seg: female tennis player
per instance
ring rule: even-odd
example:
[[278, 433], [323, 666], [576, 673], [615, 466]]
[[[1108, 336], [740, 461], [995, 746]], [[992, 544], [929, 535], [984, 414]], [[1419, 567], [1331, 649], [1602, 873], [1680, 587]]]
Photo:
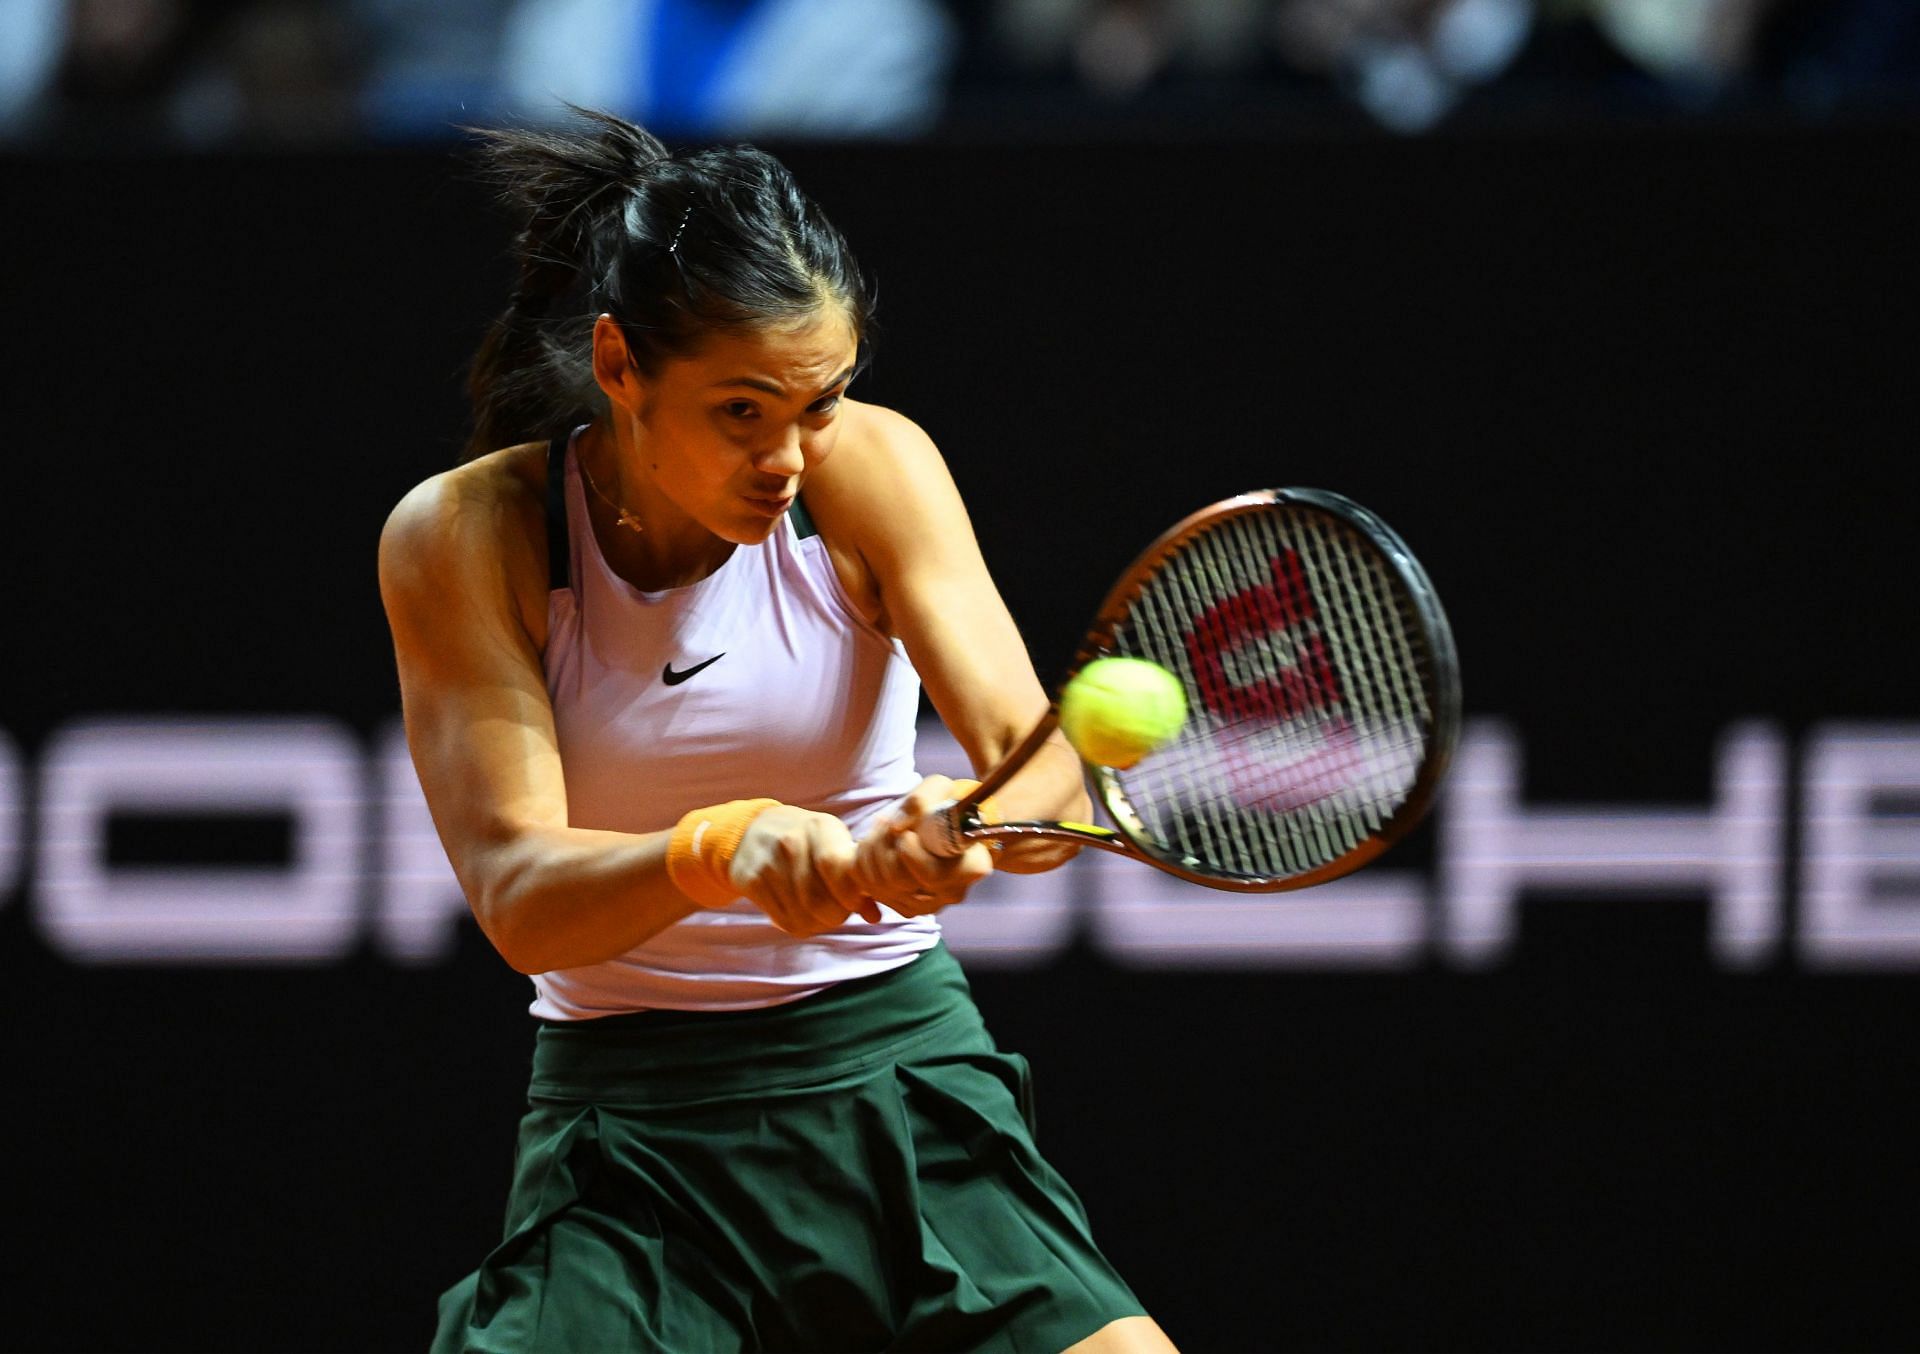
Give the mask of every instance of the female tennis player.
[[[912, 769], [920, 684], [978, 769], [998, 762], [1047, 705], [939, 453], [908, 418], [847, 396], [871, 336], [870, 293], [843, 240], [775, 160], [749, 146], [676, 154], [632, 124], [589, 113], [574, 132], [484, 134], [489, 162], [524, 215], [516, 292], [474, 361], [472, 459], [409, 492], [382, 533], [379, 576], [397, 652], [409, 744], [438, 829], [481, 927], [508, 963], [533, 978], [538, 1037], [503, 1241], [441, 1301], [436, 1350], [1169, 1350], [1170, 1344], [1093, 1244], [1082, 1205], [1033, 1145], [1027, 1065], [990, 1040], [935, 918], [993, 868], [1042, 871], [1065, 858], [1052, 843], [934, 858], [913, 829], [954, 787]], [[1053, 818], [1086, 812], [1077, 759], [1060, 743], [1002, 792], [1004, 814]]]

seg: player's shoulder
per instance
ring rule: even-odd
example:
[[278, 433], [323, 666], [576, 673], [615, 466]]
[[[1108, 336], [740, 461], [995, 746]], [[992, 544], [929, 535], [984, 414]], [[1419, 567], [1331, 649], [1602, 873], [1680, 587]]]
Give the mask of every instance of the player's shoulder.
[[850, 399], [844, 401], [842, 445], [855, 454], [852, 458], [867, 462], [880, 458], [896, 463], [913, 463], [929, 457], [938, 459], [939, 453], [931, 437], [920, 425], [903, 413], [886, 406]]
[[884, 406], [851, 401], [842, 416], [847, 419], [833, 453], [815, 470], [806, 490], [807, 504], [823, 534], [843, 538], [866, 554], [893, 553], [896, 545], [968, 529], [965, 514], [943, 456], [926, 430], [906, 415]]
[[952, 484], [943, 459], [931, 436], [918, 423], [900, 412], [884, 406], [849, 400], [843, 405], [842, 426], [834, 451], [814, 473], [808, 489], [809, 506], [822, 501], [830, 515], [838, 505], [859, 513], [888, 505], [910, 513], [913, 503], [930, 490], [940, 492]]
[[398, 500], [380, 532], [380, 591], [391, 605], [405, 605], [413, 610], [444, 605], [446, 597], [507, 596], [528, 627], [541, 625], [544, 598], [552, 584], [547, 575], [545, 507], [545, 446], [534, 442], [498, 450], [423, 479]]
[[389, 514], [382, 534], [382, 553], [401, 550], [412, 556], [432, 558], [446, 554], [460, 554], [485, 541], [501, 541], [540, 520], [545, 502], [545, 447], [541, 444], [524, 444], [489, 453], [426, 478], [404, 494]]

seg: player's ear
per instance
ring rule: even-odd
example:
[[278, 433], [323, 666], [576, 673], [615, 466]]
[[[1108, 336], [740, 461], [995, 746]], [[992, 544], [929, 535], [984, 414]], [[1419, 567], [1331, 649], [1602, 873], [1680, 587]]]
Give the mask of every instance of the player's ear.
[[614, 406], [637, 412], [641, 408], [644, 395], [644, 379], [632, 361], [625, 335], [610, 314], [602, 313], [596, 319], [592, 339], [592, 364], [596, 383]]

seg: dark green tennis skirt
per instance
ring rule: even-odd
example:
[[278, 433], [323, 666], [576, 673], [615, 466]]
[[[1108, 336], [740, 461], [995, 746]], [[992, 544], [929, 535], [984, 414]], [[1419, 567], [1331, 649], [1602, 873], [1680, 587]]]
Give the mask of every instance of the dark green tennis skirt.
[[995, 1050], [955, 960], [939, 947], [900, 969], [776, 1008], [736, 1013], [651, 1012], [540, 1028], [503, 1241], [469, 1277], [443, 1295], [434, 1350], [545, 1354], [657, 1351], [703, 1354], [750, 1350], [1057, 1351], [1142, 1307], [1094, 1246], [1080, 1201], [1036, 1151], [1026, 1061]]

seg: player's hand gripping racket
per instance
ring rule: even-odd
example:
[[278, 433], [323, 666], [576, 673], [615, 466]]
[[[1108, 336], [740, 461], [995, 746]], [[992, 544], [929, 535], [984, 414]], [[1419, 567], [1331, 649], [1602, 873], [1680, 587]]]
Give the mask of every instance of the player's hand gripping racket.
[[1084, 759], [1092, 790], [1118, 829], [1064, 822], [982, 822], [977, 806], [1010, 779], [1060, 724], [1059, 698], [1022, 744], [973, 791], [922, 820], [920, 837], [937, 855], [958, 855], [971, 840], [1062, 839], [1125, 854], [1199, 884], [1231, 890], [1274, 891], [1309, 886], [1356, 870], [1409, 830], [1426, 811], [1458, 739], [1460, 695], [1456, 651], [1444, 613], [1424, 571], [1397, 535], [1372, 513], [1334, 492], [1295, 488], [1253, 492], [1203, 508], [1164, 533], [1127, 569], [1102, 606], [1061, 689], [1095, 659], [1112, 656], [1149, 660], [1173, 675], [1185, 692], [1186, 718], [1176, 734], [1125, 770]]

